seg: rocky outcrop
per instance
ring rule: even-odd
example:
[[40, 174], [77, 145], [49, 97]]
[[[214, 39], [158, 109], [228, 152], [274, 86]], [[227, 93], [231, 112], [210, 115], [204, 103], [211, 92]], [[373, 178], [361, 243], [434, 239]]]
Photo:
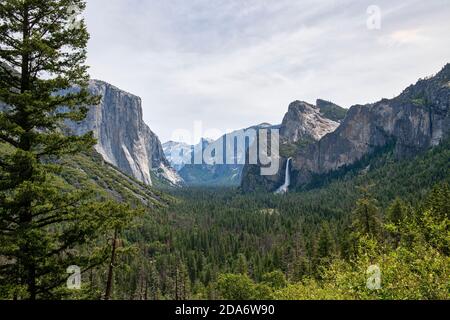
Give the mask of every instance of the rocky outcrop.
[[317, 141], [326, 134], [334, 131], [339, 126], [339, 122], [324, 117], [319, 107], [302, 101], [295, 101], [289, 105], [288, 111], [285, 116], [282, 123], [280, 132], [281, 142], [284, 143], [295, 143], [303, 139], [307, 139]]
[[326, 118], [340, 123], [345, 117], [347, 113], [347, 109], [343, 108], [332, 102], [320, 99], [316, 99], [316, 105], [320, 110], [321, 115]]
[[269, 176], [260, 176], [260, 169], [259, 165], [246, 165], [242, 173], [241, 187], [244, 191], [249, 192], [265, 190], [270, 191], [274, 191], [280, 187], [285, 181], [285, 170], [288, 158], [293, 157], [299, 148], [306, 146], [320, 140], [323, 136], [334, 131], [339, 125], [347, 110], [333, 103], [323, 100], [317, 100], [316, 106], [302, 101], [295, 101], [290, 104], [280, 127], [280, 157], [281, 164], [277, 174]]
[[[291, 107], [283, 122], [282, 135], [282, 140], [297, 143], [288, 145], [295, 150], [289, 150], [288, 156], [292, 156], [292, 184], [298, 187], [309, 183], [314, 175], [327, 173], [355, 163], [362, 158], [391, 145], [397, 158], [403, 158], [413, 156], [430, 148], [437, 145], [444, 139], [450, 135], [450, 64], [447, 64], [440, 72], [433, 77], [421, 80], [407, 88], [404, 92], [394, 99], [383, 99], [377, 103], [364, 105], [355, 105], [348, 110], [344, 119], [341, 108], [329, 102], [322, 100], [317, 100], [317, 108], [321, 109], [320, 114], [335, 122], [340, 122], [336, 130], [328, 132], [316, 142], [298, 143], [302, 137], [318, 137], [318, 135], [308, 135], [304, 129], [313, 129], [320, 128], [324, 121], [318, 120], [313, 106], [303, 102], [295, 102]], [[270, 177], [258, 177], [256, 169], [250, 166], [244, 170], [245, 174], [241, 185], [246, 192], [261, 189], [272, 191], [283, 182], [282, 174]], [[307, 120], [302, 116], [302, 112], [308, 113]]]
[[67, 122], [66, 124], [73, 133], [79, 135], [92, 131], [98, 142], [95, 148], [102, 155], [104, 159], [124, 172], [147, 184], [152, 185], [152, 175], [175, 185], [180, 184], [182, 180], [171, 167], [165, 156], [159, 139], [144, 122], [142, 115], [141, 98], [121, 90], [103, 81], [94, 80], [89, 83], [89, 90], [94, 94], [102, 97], [100, 104], [91, 107], [85, 120], [79, 123]]
[[394, 143], [394, 153], [399, 158], [412, 156], [440, 143], [450, 133], [450, 118], [449, 114], [450, 102], [450, 64], [447, 64], [437, 75], [431, 78], [420, 80], [414, 85], [410, 86], [399, 96], [393, 99], [385, 99], [373, 104], [352, 106], [345, 119], [336, 131], [323, 137], [320, 141], [305, 148], [299, 149], [293, 161], [294, 170], [298, 171], [297, 180], [297, 185], [307, 183], [312, 175], [326, 173], [356, 162], [366, 155], [390, 143]]
[[[280, 165], [277, 174], [273, 175], [265, 176], [261, 175], [260, 165], [245, 165], [242, 172], [242, 177], [240, 187], [245, 192], [258, 192], [271, 191], [275, 192], [284, 183], [287, 163], [287, 159], [281, 156], [280, 161]], [[290, 174], [292, 171], [292, 166], [290, 169]]]

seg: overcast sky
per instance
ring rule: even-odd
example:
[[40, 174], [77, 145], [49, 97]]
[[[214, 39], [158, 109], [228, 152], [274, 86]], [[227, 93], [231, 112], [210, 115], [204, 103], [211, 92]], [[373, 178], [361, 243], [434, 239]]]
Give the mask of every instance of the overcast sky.
[[[291, 101], [300, 100], [314, 103], [317, 98], [327, 99], [347, 108], [352, 105], [374, 102], [384, 97], [391, 98], [418, 79], [438, 72], [450, 59], [450, 0], [362, 1], [328, 0], [89, 0], [86, 16], [91, 38], [88, 52], [91, 77], [106, 81], [141, 97], [143, 102], [144, 120], [163, 142], [170, 140], [175, 129], [193, 130], [195, 121], [202, 121], [204, 130], [216, 128], [220, 130], [239, 129], [263, 122], [280, 123]], [[376, 11], [367, 10], [370, 5], [377, 5], [381, 11], [381, 26], [376, 30]], [[216, 135], [207, 131], [206, 136]], [[367, 27], [368, 17], [372, 23]]]

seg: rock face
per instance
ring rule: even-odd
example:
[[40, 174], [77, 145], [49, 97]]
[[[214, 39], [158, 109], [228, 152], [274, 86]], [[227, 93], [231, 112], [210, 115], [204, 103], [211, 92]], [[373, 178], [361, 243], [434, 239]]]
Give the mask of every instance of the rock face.
[[[333, 103], [323, 100], [317, 100], [316, 106], [302, 101], [295, 101], [291, 103], [280, 127], [280, 148], [281, 162], [279, 170], [276, 175], [268, 176], [260, 176], [260, 169], [258, 165], [246, 165], [242, 174], [241, 188], [247, 192], [267, 190], [265, 191], [274, 191], [280, 187], [285, 181], [287, 159], [294, 156], [298, 148], [308, 145], [320, 140], [325, 135], [335, 131], [338, 127], [347, 110]], [[292, 165], [289, 170], [292, 171]]]
[[306, 102], [296, 101], [291, 103], [281, 125], [280, 136], [282, 140], [281, 143], [295, 143], [302, 139], [311, 139], [317, 141], [326, 134], [334, 131], [339, 126], [339, 122], [324, 117], [319, 107], [310, 104]]
[[[413, 156], [439, 144], [442, 140], [450, 136], [450, 64], [447, 64], [440, 72], [433, 77], [420, 80], [406, 89], [397, 97], [393, 99], [384, 99], [374, 104], [358, 105], [351, 107], [335, 131], [329, 132], [316, 142], [297, 145], [294, 151], [290, 150], [292, 158], [292, 184], [298, 187], [302, 186], [310, 182], [312, 177], [317, 174], [325, 174], [356, 162], [365, 156], [370, 155], [384, 147], [392, 146], [394, 154], [397, 158], [404, 158]], [[298, 141], [300, 136], [307, 136], [305, 128], [315, 128], [312, 124], [308, 126], [309, 120], [305, 122], [298, 110], [305, 111], [310, 119], [313, 106], [303, 103], [296, 103], [297, 108], [290, 107], [287, 118], [283, 123], [287, 127], [282, 131], [286, 142]], [[257, 177], [254, 168], [249, 167], [246, 171], [242, 184], [244, 191], [250, 191], [262, 188], [269, 191], [273, 191], [277, 184], [282, 185], [282, 174], [271, 177]], [[339, 121], [340, 110], [328, 102], [319, 99], [317, 104], [322, 116], [326, 114], [335, 121]], [[301, 119], [295, 124], [295, 117]], [[320, 121], [316, 128], [320, 127], [323, 122]]]
[[353, 163], [359, 160], [365, 155], [370, 154], [378, 148], [385, 146], [389, 143], [394, 143], [394, 154], [399, 158], [412, 156], [440, 143], [450, 133], [450, 64], [447, 64], [436, 76], [422, 80], [409, 87], [400, 95], [392, 100], [385, 99], [373, 104], [352, 106], [345, 119], [336, 131], [323, 137], [320, 141], [303, 149], [299, 149], [293, 161], [294, 170], [298, 171], [297, 186], [308, 182], [312, 174], [325, 173]]
[[79, 123], [70, 122], [66, 123], [73, 133], [79, 135], [92, 130], [98, 142], [95, 148], [102, 155], [104, 159], [124, 172], [147, 184], [152, 185], [152, 173], [153, 175], [175, 185], [181, 184], [182, 180], [170, 165], [165, 156], [159, 139], [143, 121], [142, 115], [141, 98], [121, 90], [103, 81], [94, 80], [90, 82], [89, 89], [93, 94], [102, 96], [101, 104], [91, 107], [85, 120]]

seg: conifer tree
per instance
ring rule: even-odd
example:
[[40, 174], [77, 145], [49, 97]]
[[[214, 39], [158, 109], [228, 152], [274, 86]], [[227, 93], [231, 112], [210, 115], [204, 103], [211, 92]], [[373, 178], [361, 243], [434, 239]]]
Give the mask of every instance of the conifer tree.
[[370, 193], [369, 190], [370, 187], [361, 187], [360, 190], [362, 194], [361, 198], [357, 200], [356, 207], [353, 212], [354, 222], [353, 220], [355, 231], [362, 235], [368, 235], [378, 239], [380, 235], [381, 225], [379, 215], [379, 210], [377, 206], [375, 200]]
[[[401, 230], [404, 226], [403, 225], [403, 220], [405, 219], [407, 208], [405, 204], [401, 199], [397, 198], [388, 208], [386, 217], [388, 223], [385, 227], [391, 236], [393, 240], [394, 246], [396, 247], [400, 244], [401, 238]], [[415, 217], [411, 217], [412, 220]]]
[[319, 235], [317, 247], [317, 253], [318, 257], [321, 262], [331, 261], [331, 255], [333, 254], [334, 250], [334, 243], [328, 223], [324, 223], [321, 228]]
[[0, 257], [0, 291], [5, 298], [23, 299], [54, 298], [68, 277], [66, 270], [70, 265], [78, 265], [84, 271], [101, 262], [103, 258], [95, 259], [90, 255], [82, 255], [79, 245], [88, 243], [107, 227], [109, 218], [108, 206], [99, 203], [90, 190], [79, 191], [57, 176], [62, 168], [59, 159], [63, 156], [91, 149], [95, 142], [91, 133], [81, 136], [65, 135], [62, 129], [64, 121], [81, 121], [86, 116], [87, 106], [98, 103], [98, 98], [90, 95], [87, 88], [86, 46], [89, 36], [83, 20], [77, 20], [76, 12], [81, 12], [85, 7], [85, 0], [1, 0], [0, 5], [0, 107]]
[[248, 274], [248, 265], [247, 260], [244, 254], [239, 254], [237, 259], [236, 268], [236, 272], [240, 274], [244, 274], [244, 275]]

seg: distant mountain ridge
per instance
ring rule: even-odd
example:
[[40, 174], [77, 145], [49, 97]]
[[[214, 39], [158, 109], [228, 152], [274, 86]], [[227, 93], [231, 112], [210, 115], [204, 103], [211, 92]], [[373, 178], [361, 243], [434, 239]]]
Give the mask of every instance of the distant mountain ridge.
[[[261, 123], [261, 124], [238, 130], [229, 133], [216, 140], [204, 139], [200, 143], [195, 146], [190, 146], [184, 143], [170, 141], [163, 144], [164, 151], [172, 167], [177, 168], [179, 174], [187, 186], [239, 186], [241, 182], [242, 173], [244, 166], [240, 161], [245, 161], [246, 153], [246, 149], [255, 141], [247, 137], [245, 149], [238, 151], [235, 155], [235, 163], [231, 164], [227, 163], [213, 165], [204, 163], [200, 164], [194, 164], [194, 154], [203, 152], [209, 145], [225, 144], [226, 137], [235, 137], [235, 139], [243, 139], [246, 131], [250, 129], [278, 129], [280, 126], [274, 126], [268, 123]], [[224, 147], [224, 161], [228, 155]], [[183, 163], [178, 163], [181, 159]], [[196, 155], [200, 158], [200, 154]], [[179, 160], [176, 163], [175, 159]]]

